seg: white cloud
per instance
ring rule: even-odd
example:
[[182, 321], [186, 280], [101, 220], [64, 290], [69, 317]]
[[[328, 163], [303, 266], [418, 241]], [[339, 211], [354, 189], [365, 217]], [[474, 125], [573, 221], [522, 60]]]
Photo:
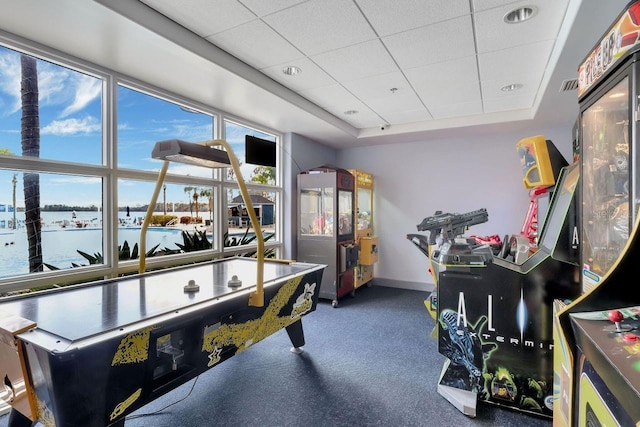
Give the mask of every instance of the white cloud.
[[72, 104], [65, 108], [65, 109], [60, 115], [60, 117], [66, 117], [76, 112], [81, 110], [92, 101], [96, 98], [100, 97], [102, 92], [102, 82], [95, 78], [79, 74], [74, 79], [76, 84], [75, 91], [75, 97]]
[[74, 118], [63, 120], [55, 120], [41, 129], [41, 134], [63, 135], [67, 135], [81, 133], [99, 132], [101, 129], [101, 123], [94, 117], [89, 116], [83, 119], [78, 119]]

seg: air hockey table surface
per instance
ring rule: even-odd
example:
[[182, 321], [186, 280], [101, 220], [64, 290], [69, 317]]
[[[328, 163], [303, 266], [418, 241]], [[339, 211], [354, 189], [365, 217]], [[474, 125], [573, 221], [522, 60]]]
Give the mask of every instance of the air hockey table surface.
[[[14, 315], [34, 321], [39, 331], [49, 333], [69, 344], [157, 317], [199, 305], [214, 302], [237, 293], [247, 293], [256, 286], [256, 263], [254, 259], [238, 257], [199, 265], [164, 270], [113, 280], [89, 283], [85, 286], [0, 303], [0, 315]], [[264, 284], [265, 288], [288, 276], [297, 276], [311, 269], [316, 265], [299, 263], [289, 264], [264, 262]], [[185, 292], [184, 288], [192, 279], [199, 288], [197, 292]], [[227, 285], [234, 275], [242, 282], [239, 287], [233, 288]]]
[[301, 318], [316, 308], [324, 264], [263, 262], [264, 307], [253, 307], [248, 304], [250, 293], [256, 290], [258, 265], [255, 258], [236, 257], [88, 283], [50, 291], [8, 298], [0, 303], [0, 374], [9, 385], [0, 392], [0, 398], [21, 413], [18, 419], [42, 422], [46, 425], [122, 425], [127, 414], [281, 329], [286, 329], [295, 349], [304, 345]]

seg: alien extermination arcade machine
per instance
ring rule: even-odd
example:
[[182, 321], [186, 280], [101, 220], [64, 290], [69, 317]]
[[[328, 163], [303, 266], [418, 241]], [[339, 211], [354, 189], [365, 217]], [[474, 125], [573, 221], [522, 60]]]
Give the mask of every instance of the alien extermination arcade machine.
[[[525, 244], [524, 256], [517, 256], [510, 250], [500, 250], [498, 256], [488, 244], [478, 245], [474, 239], [460, 237], [468, 226], [486, 221], [489, 215], [482, 218], [483, 209], [465, 214], [437, 214], [423, 220], [417, 231], [429, 231], [429, 250], [431, 267], [437, 280], [437, 305], [438, 351], [447, 357], [438, 386], [438, 392], [466, 415], [475, 416], [477, 401], [551, 418], [553, 411], [553, 364], [552, 311], [554, 299], [574, 298], [580, 293], [578, 254], [572, 239], [576, 228], [575, 196], [579, 175], [579, 165], [575, 163], [562, 169], [551, 199], [548, 212], [536, 246]], [[435, 246], [437, 234], [442, 234], [443, 242], [439, 247]], [[408, 235], [413, 244], [419, 245], [420, 239]], [[511, 245], [510, 239], [505, 239], [502, 245]]]
[[555, 301], [557, 313], [553, 330], [557, 345], [554, 359], [556, 399], [554, 414], [554, 426], [624, 426], [640, 424], [640, 290], [636, 282], [640, 249], [640, 236], [638, 232], [638, 199], [640, 195], [637, 147], [638, 118], [640, 90], [638, 86], [640, 50], [640, 1], [632, 1], [623, 11], [579, 67], [578, 91], [580, 110], [581, 215], [581, 278], [583, 294], [573, 302]]

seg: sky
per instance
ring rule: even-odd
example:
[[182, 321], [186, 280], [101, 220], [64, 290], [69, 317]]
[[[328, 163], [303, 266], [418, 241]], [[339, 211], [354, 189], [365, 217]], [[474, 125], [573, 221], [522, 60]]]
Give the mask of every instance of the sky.
[[[38, 77], [40, 133], [40, 158], [97, 165], [102, 165], [102, 80], [39, 59], [37, 63]], [[212, 139], [213, 121], [211, 117], [122, 86], [118, 90], [118, 151], [118, 167], [140, 170], [158, 171], [163, 163], [150, 157], [154, 144], [158, 141], [175, 138], [195, 142]], [[20, 85], [21, 77], [20, 54], [0, 46], [0, 149], [8, 149], [14, 155], [21, 155], [21, 112]], [[97, 178], [45, 173], [40, 175], [41, 193], [41, 204], [101, 205], [101, 182]], [[132, 181], [120, 181], [118, 188], [118, 206], [148, 204], [155, 183], [142, 184]], [[240, 162], [244, 160], [244, 139], [247, 129], [236, 125], [226, 126], [227, 138]], [[0, 203], [11, 204], [13, 189], [12, 181], [15, 171], [3, 169], [0, 160]], [[197, 176], [210, 176], [210, 170], [187, 165], [171, 164], [169, 172]], [[183, 185], [167, 185], [167, 200], [186, 201]], [[22, 207], [22, 173], [17, 176], [16, 205]], [[254, 166], [246, 165], [241, 169], [245, 180], [249, 179]], [[249, 134], [273, 140], [270, 136], [252, 130]]]

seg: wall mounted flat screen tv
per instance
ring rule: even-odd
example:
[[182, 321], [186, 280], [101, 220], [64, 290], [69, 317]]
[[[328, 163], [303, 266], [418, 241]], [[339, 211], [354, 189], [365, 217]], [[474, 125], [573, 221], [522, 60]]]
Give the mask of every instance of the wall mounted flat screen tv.
[[245, 135], [245, 163], [250, 164], [263, 166], [276, 167], [276, 143], [268, 140], [248, 135]]

